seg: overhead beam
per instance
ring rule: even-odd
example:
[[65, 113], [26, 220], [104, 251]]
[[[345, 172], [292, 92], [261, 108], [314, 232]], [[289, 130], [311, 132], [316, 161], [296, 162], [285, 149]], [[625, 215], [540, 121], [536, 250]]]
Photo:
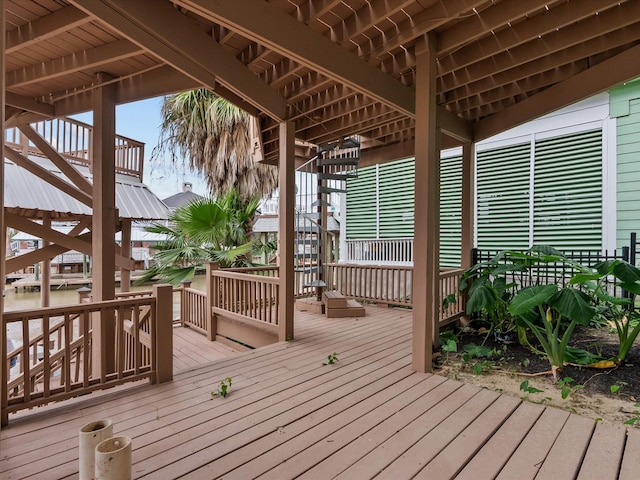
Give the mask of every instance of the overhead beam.
[[7, 87], [17, 87], [55, 78], [88, 69], [94, 69], [103, 64], [117, 61], [145, 52], [142, 48], [126, 40], [117, 40], [91, 49], [73, 53], [47, 62], [42, 62], [27, 68], [21, 68], [7, 73]]
[[6, 54], [10, 54], [39, 42], [44, 41], [66, 31], [89, 22], [91, 19], [83, 12], [72, 6], [69, 6], [55, 11], [48, 15], [28, 23], [6, 33]]
[[91, 196], [75, 187], [58, 176], [37, 164], [6, 145], [4, 147], [4, 156], [56, 188], [67, 194], [91, 208], [92, 206], [92, 200]]
[[509, 70], [574, 46], [592, 39], [597, 40], [603, 39], [606, 45], [608, 36], [625, 27], [640, 21], [640, 2], [627, 2], [582, 21], [545, 35], [542, 39], [538, 39], [516, 46], [511, 49], [492, 56], [490, 60], [486, 60], [474, 63], [463, 68], [441, 76], [438, 85], [458, 85], [488, 77], [492, 77], [504, 71]]
[[637, 60], [640, 56], [640, 45], [629, 49], [582, 72], [558, 84], [553, 86], [479, 122], [474, 129], [474, 140], [477, 142], [492, 136], [505, 130], [546, 114], [608, 89], [613, 85], [617, 85], [640, 76], [640, 64]]
[[319, 71], [331, 78], [339, 78], [340, 81], [390, 107], [411, 116], [415, 116], [415, 97], [412, 89], [403, 85], [392, 77], [384, 73], [305, 25], [276, 7], [260, 0], [246, 0], [242, 2], [223, 2], [212, 0], [177, 0], [177, 3], [195, 11], [202, 16], [239, 32], [243, 35], [285, 56], [291, 57], [297, 62]]
[[[596, 12], [601, 12], [611, 6], [613, 0], [583, 0], [577, 3], [566, 2], [556, 7], [550, 8], [544, 15], [537, 15], [524, 22], [519, 22], [516, 28], [505, 28], [460, 49], [449, 55], [438, 57], [438, 74], [442, 75], [482, 61], [494, 55], [507, 51], [531, 41], [538, 41], [544, 36], [543, 42], [548, 44], [548, 36], [579, 38], [572, 34], [566, 35], [562, 29], [590, 17], [594, 17]], [[588, 41], [587, 34], [592, 32], [589, 28], [581, 26], [566, 29], [570, 31], [579, 28], [582, 33], [579, 41]]]
[[[191, 20], [174, 8], [172, 2], [153, 0], [104, 0], [97, 2], [78, 0], [85, 8], [92, 3], [105, 5], [118, 24], [109, 23], [124, 35], [198, 81], [206, 80], [203, 84], [216, 91], [216, 79], [232, 92], [257, 108], [278, 120], [283, 120], [286, 115], [286, 102], [280, 94], [268, 86]], [[204, 70], [204, 76], [191, 74], [194, 65], [199, 70]], [[184, 59], [191, 64], [191, 68], [183, 69]]]
[[5, 96], [5, 102], [7, 106], [11, 106], [23, 110], [39, 114], [51, 118], [55, 117], [55, 109], [53, 105], [41, 102], [35, 99], [16, 94], [12, 92], [6, 91]]

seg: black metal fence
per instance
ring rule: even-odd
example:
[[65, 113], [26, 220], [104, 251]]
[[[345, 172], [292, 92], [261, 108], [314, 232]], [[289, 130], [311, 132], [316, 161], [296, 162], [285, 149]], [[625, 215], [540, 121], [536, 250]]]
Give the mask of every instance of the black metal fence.
[[[573, 276], [580, 272], [571, 262], [558, 261], [560, 262], [544, 262], [536, 263], [529, 269], [506, 274], [507, 281], [515, 283], [521, 287], [551, 283], [555, 283], [563, 287], [568, 285]], [[565, 257], [583, 266], [592, 268], [602, 261], [620, 259], [631, 263], [630, 247], [625, 247], [611, 251], [591, 250], [557, 250]], [[472, 264], [488, 262], [496, 256], [501, 251], [495, 250], [472, 249]], [[609, 295], [620, 297], [626, 297], [626, 292], [617, 286], [613, 277], [606, 277], [603, 282]], [[513, 259], [506, 255], [497, 263], [506, 264], [513, 263]], [[522, 251], [517, 253], [526, 253]]]

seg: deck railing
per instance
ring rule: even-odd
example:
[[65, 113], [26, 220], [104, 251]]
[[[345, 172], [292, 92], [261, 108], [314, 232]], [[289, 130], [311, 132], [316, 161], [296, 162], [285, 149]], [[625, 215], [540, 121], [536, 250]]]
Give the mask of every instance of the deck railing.
[[[54, 118], [31, 123], [27, 128], [32, 128], [37, 133], [62, 156], [71, 163], [91, 168], [93, 126], [67, 118]], [[116, 172], [135, 176], [142, 180], [144, 157], [144, 143], [116, 134], [115, 143], [115, 166]], [[21, 151], [25, 155], [43, 155], [26, 137], [16, 126], [5, 130], [5, 140], [7, 145]], [[26, 145], [27, 152], [23, 152]]]
[[207, 310], [207, 297], [206, 293], [189, 287], [185, 287], [181, 289], [180, 302], [181, 322], [182, 326], [190, 327], [205, 335], [208, 335]]
[[[336, 290], [348, 297], [352, 297], [358, 300], [397, 306], [412, 307], [412, 283], [413, 267], [394, 265], [365, 265], [343, 264], [327, 264], [325, 278], [329, 289]], [[440, 298], [440, 309], [439, 324], [444, 325], [452, 322], [463, 316], [465, 311], [465, 296], [459, 292], [459, 279], [465, 269], [442, 269], [440, 273], [439, 286]], [[444, 301], [451, 294], [455, 294], [454, 302], [447, 302], [447, 308], [444, 307]]]
[[[3, 313], [2, 355], [1, 376], [4, 383], [1, 401], [3, 425], [8, 421], [8, 413], [66, 399], [133, 381], [148, 379], [153, 382], [163, 382], [172, 378], [171, 302], [171, 286], [155, 285], [153, 295], [60, 307], [52, 307], [34, 310]], [[106, 352], [104, 365], [98, 370], [93, 364], [96, 336], [93, 329], [96, 322], [110, 322], [115, 333], [115, 345], [109, 348], [104, 343], [99, 348]], [[7, 352], [7, 333], [10, 329], [14, 337], [18, 333], [21, 345]], [[106, 367], [110, 363], [114, 368]]]
[[236, 320], [254, 322], [259, 322], [263, 326], [277, 327], [278, 323], [279, 278], [274, 276], [258, 275], [251, 273], [242, 273], [225, 270], [211, 269], [212, 282], [210, 295], [213, 313], [230, 317]]

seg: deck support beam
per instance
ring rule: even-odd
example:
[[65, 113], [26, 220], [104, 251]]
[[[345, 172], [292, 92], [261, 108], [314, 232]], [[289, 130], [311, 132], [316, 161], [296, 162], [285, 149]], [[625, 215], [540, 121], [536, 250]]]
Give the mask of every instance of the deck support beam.
[[[5, 360], [7, 356], [6, 328], [2, 327], [0, 337], [0, 356], [3, 360], [0, 364], [0, 427], [8, 424], [8, 415], [5, 410], [7, 406], [6, 391], [6, 387], [8, 376], [8, 364]], [[0, 278], [5, 279], [6, 237], [7, 233], [4, 221], [4, 160], [0, 165], [0, 250], [2, 253], [2, 258], [0, 261]], [[6, 80], [5, 75], [5, 61], [6, 35], [0, 35], [0, 113], [0, 131], [5, 132], [5, 84]], [[0, 31], [5, 32], [6, 9], [4, 7], [0, 9]], [[4, 298], [0, 294], [0, 316], [4, 311]], [[5, 138], [4, 133], [0, 141], [0, 146], [4, 152]]]
[[413, 329], [412, 362], [413, 369], [419, 372], [431, 372], [433, 341], [437, 327], [439, 308], [439, 174], [440, 167], [439, 150], [439, 132], [437, 124], [436, 91], [436, 44], [434, 35], [429, 35], [427, 48], [417, 56], [416, 81], [415, 162], [415, 200], [413, 292]]
[[[121, 219], [121, 255], [130, 259], [132, 250], [131, 245], [131, 231], [132, 223], [131, 219]], [[131, 284], [131, 270], [121, 266], [120, 277], [120, 292], [129, 292]]]
[[294, 227], [295, 217], [294, 207], [295, 191], [295, 127], [293, 122], [281, 122], [279, 129], [279, 204], [278, 249], [279, 255], [278, 259], [280, 283], [279, 288], [279, 330], [278, 337], [279, 341], [293, 340], [294, 332], [294, 241], [295, 231]]
[[[50, 306], [50, 294], [51, 272], [51, 258], [46, 258], [42, 263], [40, 297], [41, 303], [41, 307], [45, 308]], [[51, 212], [47, 211], [43, 213], [43, 218], [42, 223], [44, 228], [51, 229]], [[46, 238], [42, 238], [42, 248], [48, 247], [52, 243]]]
[[[93, 175], [93, 211], [92, 226], [93, 238], [92, 247], [93, 269], [93, 297], [95, 301], [111, 300], [115, 298], [115, 243], [116, 218], [115, 195], [115, 86], [112, 84], [94, 89], [93, 108], [94, 119], [92, 171]], [[94, 377], [99, 377], [115, 371], [115, 324], [111, 314], [104, 312], [101, 317], [94, 318], [92, 344], [92, 368]], [[99, 84], [109, 79], [103, 74], [98, 74], [97, 83]]]

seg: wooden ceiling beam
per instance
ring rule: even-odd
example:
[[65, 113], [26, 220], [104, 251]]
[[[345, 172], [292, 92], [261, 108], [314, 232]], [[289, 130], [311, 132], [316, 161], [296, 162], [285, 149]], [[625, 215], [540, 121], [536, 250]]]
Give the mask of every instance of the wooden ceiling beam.
[[587, 61], [583, 60], [558, 67], [548, 71], [533, 75], [482, 93], [468, 97], [456, 102], [452, 105], [452, 109], [458, 112], [462, 112], [477, 108], [484, 104], [490, 104], [507, 99], [514, 98], [519, 95], [524, 95], [528, 92], [544, 88], [563, 81], [589, 67]]
[[359, 56], [372, 63], [379, 64], [375, 59], [386, 53], [391, 52], [420, 37], [444, 24], [453, 20], [483, 4], [486, 0], [451, 0], [447, 2], [434, 2], [420, 13], [416, 14], [377, 36], [370, 39], [367, 45], [359, 45], [358, 50]]
[[124, 59], [145, 52], [142, 48], [126, 40], [118, 40], [108, 44], [102, 45], [92, 49], [73, 53], [47, 62], [42, 62], [27, 68], [23, 68], [6, 73], [6, 86], [11, 87], [20, 87], [34, 83], [48, 80], [88, 69], [95, 69], [102, 65]]
[[307, 130], [305, 138], [313, 143], [318, 144], [327, 143], [358, 134], [381, 125], [396, 121], [404, 117], [403, 115], [395, 111], [386, 110], [387, 114], [377, 108], [373, 105], [369, 110], [373, 113], [363, 116], [358, 115], [357, 118], [362, 120], [356, 121], [345, 119], [337, 119], [334, 123], [330, 125], [329, 131], [317, 127]]
[[[586, 32], [592, 33], [589, 27], [577, 26], [564, 33], [563, 28], [576, 24], [598, 13], [605, 14], [604, 10], [612, 6], [611, 0], [585, 0], [576, 3], [566, 2], [543, 13], [532, 17], [511, 27], [504, 28], [493, 34], [479, 40], [450, 54], [438, 57], [438, 75], [443, 75], [489, 58], [502, 52], [512, 50], [516, 47], [541, 38], [544, 43], [550, 43], [549, 37], [559, 37], [558, 41], [566, 44], [567, 38], [576, 38], [572, 31], [578, 27], [583, 34], [581, 41], [590, 40], [584, 37]], [[617, 0], [612, 4], [617, 5]]]
[[[132, 19], [142, 28], [173, 48], [176, 52], [214, 74], [219, 82], [230, 92], [279, 121], [283, 121], [286, 116], [286, 101], [278, 92], [267, 85], [236, 58], [210, 36], [196, 26], [194, 22], [174, 8], [172, 2], [153, 0], [137, 0], [133, 2], [126, 0], [105, 0]], [[214, 85], [208, 86], [221, 95], [225, 93]], [[228, 98], [232, 103], [235, 99]]]
[[[457, 84], [448, 88], [444, 81], [439, 81], [439, 91], [445, 92], [445, 99], [444, 104], [451, 104], [473, 96], [481, 94], [511, 83], [531, 77], [556, 68], [560, 66], [582, 61], [592, 55], [614, 48], [629, 44], [638, 39], [638, 29], [640, 29], [640, 22], [610, 33], [605, 37], [599, 37], [559, 51], [554, 53], [485, 78], [465, 84]], [[463, 75], [459, 71], [458, 76]]]
[[439, 34], [437, 49], [439, 55], [445, 55], [486, 35], [492, 31], [497, 30], [506, 25], [519, 21], [555, 2], [548, 0], [528, 0], [524, 2], [520, 0], [502, 0], [498, 8], [494, 5], [485, 9], [479, 14], [475, 14], [446, 29]]
[[525, 43], [481, 61], [442, 76], [439, 81], [439, 85], [457, 87], [472, 81], [477, 81], [486, 77], [491, 77], [503, 71], [512, 69], [530, 62], [594, 39], [605, 39], [619, 29], [633, 24], [640, 21], [640, 2], [627, 2], [605, 11], [598, 15], [594, 15], [590, 18], [553, 32], [539, 39]]
[[5, 91], [5, 104], [16, 108], [20, 110], [36, 113], [51, 118], [55, 117], [55, 109], [53, 105], [39, 101], [35, 99], [19, 95], [9, 91]]
[[68, 6], [55, 11], [48, 15], [9, 31], [6, 34], [6, 45], [5, 54], [10, 54], [53, 37], [63, 32], [66, 32], [76, 27], [90, 22], [91, 18], [85, 13], [72, 6]]
[[313, 117], [315, 112], [321, 110], [355, 95], [361, 95], [344, 85], [340, 84], [334, 84], [326, 90], [312, 94], [300, 102], [289, 105], [290, 112], [289, 117], [292, 121], [302, 117]]
[[415, 96], [412, 89], [404, 86], [392, 77], [382, 72], [373, 66], [356, 58], [349, 52], [322, 35], [309, 31], [309, 28], [281, 10], [259, 0], [246, 0], [242, 2], [220, 2], [212, 0], [177, 0], [177, 3], [190, 9], [210, 20], [224, 25], [261, 44], [304, 65], [317, 70], [327, 76], [340, 79], [340, 81], [388, 106], [411, 116], [415, 115]]
[[480, 141], [498, 133], [531, 120], [608, 89], [612, 85], [616, 85], [640, 76], [640, 64], [637, 60], [640, 56], [640, 45], [637, 45], [570, 78], [497, 113], [477, 123], [474, 129], [474, 141]]

